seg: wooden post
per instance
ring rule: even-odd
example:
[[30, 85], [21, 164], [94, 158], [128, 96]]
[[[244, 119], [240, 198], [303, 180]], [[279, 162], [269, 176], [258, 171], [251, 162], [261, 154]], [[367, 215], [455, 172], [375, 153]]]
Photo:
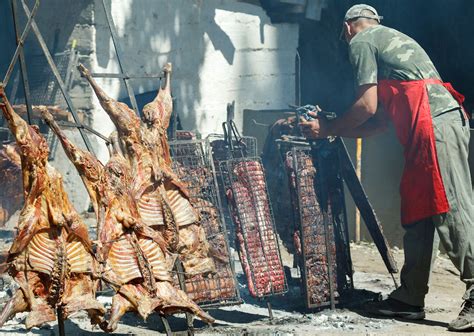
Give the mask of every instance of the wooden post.
[[[357, 138], [356, 143], [356, 173], [357, 177], [361, 182], [361, 166], [362, 144], [362, 140], [361, 138]], [[358, 208], [356, 206], [355, 221], [355, 242], [358, 243], [360, 242], [360, 212]]]

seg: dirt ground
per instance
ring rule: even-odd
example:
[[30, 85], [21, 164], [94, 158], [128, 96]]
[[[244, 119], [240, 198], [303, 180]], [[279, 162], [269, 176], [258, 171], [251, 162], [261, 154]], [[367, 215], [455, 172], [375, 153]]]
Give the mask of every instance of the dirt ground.
[[[365, 314], [363, 310], [363, 302], [370, 298], [376, 297], [378, 293], [387, 294], [393, 289], [394, 284], [374, 246], [370, 244], [352, 245], [351, 250], [354, 269], [355, 294], [343, 305], [335, 310], [309, 311], [304, 307], [304, 300], [300, 293], [297, 279], [290, 279], [289, 283], [290, 289], [286, 296], [271, 299], [274, 318], [269, 320], [266, 303], [250, 298], [240, 269], [238, 274], [242, 296], [245, 303], [239, 306], [225, 307], [208, 311], [217, 321], [212, 327], [205, 325], [199, 321], [194, 321], [195, 334], [203, 335], [356, 335], [454, 335], [446, 330], [448, 322], [457, 316], [462, 302], [461, 298], [464, 286], [458, 279], [458, 274], [446, 256], [439, 254], [432, 275], [430, 290], [426, 303], [427, 316], [424, 321], [417, 322], [389, 319], [376, 319]], [[163, 327], [158, 317], [152, 314], [146, 323], [130, 312], [122, 320], [114, 335], [163, 335]], [[0, 335], [58, 335], [56, 324], [48, 325], [42, 328], [26, 331], [22, 324], [25, 314], [19, 314], [0, 330]], [[103, 334], [100, 330], [91, 328], [85, 314], [79, 314], [66, 322], [66, 335], [98, 335]], [[183, 316], [169, 317], [170, 325], [176, 335], [186, 335], [186, 327]], [[9, 280], [5, 278], [4, 286], [0, 290], [0, 300], [2, 307], [9, 294]], [[395, 248], [394, 253], [400, 268], [403, 261], [403, 251]], [[98, 298], [108, 306], [111, 301], [111, 297], [103, 296]], [[289, 254], [283, 258], [289, 264]], [[292, 270], [292, 274], [296, 277], [296, 270]]]

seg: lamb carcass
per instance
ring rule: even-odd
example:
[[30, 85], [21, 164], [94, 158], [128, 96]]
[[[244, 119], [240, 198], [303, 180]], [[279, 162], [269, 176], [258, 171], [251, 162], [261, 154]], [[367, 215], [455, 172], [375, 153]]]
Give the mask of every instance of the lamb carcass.
[[87, 229], [65, 193], [61, 175], [47, 161], [49, 150], [46, 140], [35, 126], [30, 126], [15, 112], [9, 103], [2, 86], [0, 88], [1, 108], [18, 145], [22, 168], [24, 203], [19, 219], [17, 234], [8, 253], [8, 271], [20, 287], [0, 313], [0, 326], [17, 313], [29, 311], [25, 324], [28, 329], [56, 319], [55, 309], [61, 307], [64, 318], [77, 311], [86, 310], [94, 324], [99, 323], [106, 310], [95, 298], [95, 291], [97, 280], [97, 263], [92, 252], [92, 248]]
[[200, 224], [198, 215], [190, 203], [188, 191], [172, 170], [166, 131], [168, 126], [172, 108], [172, 102], [170, 92], [170, 78], [171, 66], [169, 63], [164, 70], [166, 77], [165, 86], [159, 90], [156, 98], [144, 107], [144, 124], [140, 119], [127, 105], [116, 101], [111, 98], [99, 87], [86, 68], [82, 64], [78, 68], [83, 76], [88, 80], [96, 94], [103, 108], [108, 114], [116, 127], [124, 152], [132, 167], [134, 193], [138, 202], [139, 212], [145, 224], [163, 233], [165, 239], [171, 251], [178, 253], [187, 274], [211, 273], [215, 271], [215, 266], [209, 255], [209, 250], [204, 231]]
[[154, 311], [164, 314], [172, 314], [176, 312], [191, 312], [207, 322], [213, 322], [212, 318], [203, 311], [182, 291], [173, 287], [170, 272], [174, 263], [174, 259], [167, 249], [167, 245], [160, 232], [153, 230], [142, 222], [132, 184], [132, 173], [129, 162], [119, 153], [115, 151], [105, 166], [90, 153], [78, 148], [67, 139], [50, 114], [46, 112], [43, 116], [45, 120], [58, 137], [66, 153], [79, 172], [91, 197], [98, 220], [98, 233], [100, 245], [98, 250], [99, 259], [104, 266], [103, 278], [117, 291], [113, 299], [110, 320], [100, 326], [106, 331], [114, 331], [122, 315], [128, 311], [136, 311], [145, 319]]

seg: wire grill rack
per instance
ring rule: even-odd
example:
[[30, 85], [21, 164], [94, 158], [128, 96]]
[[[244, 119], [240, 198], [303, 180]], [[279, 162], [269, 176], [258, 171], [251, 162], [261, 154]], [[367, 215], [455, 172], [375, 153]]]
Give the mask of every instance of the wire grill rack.
[[234, 150], [230, 151], [223, 135], [219, 134], [210, 134], [207, 138], [212, 149], [213, 157], [217, 167], [219, 162], [232, 158], [249, 157], [255, 157], [258, 155], [257, 150], [257, 141], [256, 137], [244, 136], [241, 137], [240, 142], [234, 139], [233, 142]]
[[274, 222], [273, 214], [269, 200], [264, 171], [260, 158], [253, 157], [251, 158], [239, 158], [220, 162], [220, 171], [223, 178], [223, 182], [229, 202], [229, 207], [235, 226], [241, 261], [248, 283], [250, 294], [255, 297], [262, 298], [285, 293], [289, 290], [282, 262]]
[[[224, 139], [224, 135], [218, 134], [211, 134], [207, 137], [209, 149], [208, 149], [212, 154], [215, 167], [219, 167], [221, 162], [225, 161], [233, 157], [257, 157], [257, 140], [255, 137], [243, 136], [240, 143], [234, 140], [234, 148], [238, 148], [232, 153], [229, 152], [228, 146]], [[234, 243], [236, 239], [235, 234], [235, 228], [228, 206], [224, 206], [222, 210], [223, 212], [225, 222], [229, 230], [230, 246], [235, 247]], [[226, 200], [223, 202], [227, 202], [223, 178], [221, 174], [221, 170], [217, 168], [216, 173], [220, 196], [221, 200]], [[231, 154], [236, 156], [230, 156]]]
[[[299, 261], [303, 279], [302, 283], [308, 309], [330, 305], [330, 285], [334, 291], [334, 298], [339, 297], [339, 292], [352, 287], [352, 267], [348, 251], [347, 230], [345, 224], [345, 212], [341, 215], [340, 199], [339, 191], [329, 187], [330, 205], [328, 209], [329, 226], [326, 232], [323, 215], [315, 186], [315, 180], [318, 173], [312, 162], [311, 147], [280, 142], [280, 147], [288, 175], [292, 201], [295, 211], [295, 219], [299, 229], [295, 233], [294, 240], [299, 257]], [[331, 262], [332, 272], [329, 272], [328, 258]], [[329, 178], [325, 183], [331, 184], [330, 180], [334, 178]], [[330, 238], [326, 241], [326, 235]]]
[[202, 225], [206, 233], [207, 239], [212, 249], [222, 256], [222, 259], [214, 258], [217, 270], [216, 274], [207, 276], [197, 275], [185, 279], [185, 290], [190, 297], [202, 307], [213, 307], [240, 304], [241, 300], [236, 281], [233, 261], [230, 253], [227, 232], [220, 210], [221, 206], [212, 158], [206, 150], [207, 146], [205, 140], [178, 140], [170, 142], [170, 148], [173, 159], [174, 170], [180, 178], [187, 186], [190, 192], [191, 202], [194, 208], [200, 213]]
[[[53, 74], [48, 65], [46, 58], [42, 55], [31, 55], [29, 58], [29, 66], [30, 104], [35, 105], [53, 106], [58, 105], [65, 109], [66, 102], [55, 79]], [[70, 50], [52, 55], [54, 61], [61, 76], [65, 82], [67, 90], [69, 89], [73, 80], [71, 73], [72, 60], [75, 55]], [[45, 123], [40, 118], [33, 118], [32, 122], [40, 127], [40, 131], [45, 137], [50, 149], [49, 160], [54, 160], [54, 156], [58, 145], [58, 140]], [[16, 70], [14, 81], [13, 81], [10, 101], [14, 105], [26, 104], [24, 96], [18, 94], [20, 83], [20, 71]], [[3, 117], [4, 116], [0, 116], [0, 140], [4, 143], [8, 143], [14, 140]]]

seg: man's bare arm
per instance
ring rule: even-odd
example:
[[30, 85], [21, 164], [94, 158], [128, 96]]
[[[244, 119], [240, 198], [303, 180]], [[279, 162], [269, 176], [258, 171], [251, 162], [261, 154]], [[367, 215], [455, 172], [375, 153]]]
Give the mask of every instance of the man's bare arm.
[[383, 110], [379, 110], [376, 114], [361, 125], [355, 128], [351, 129], [344, 130], [340, 132], [339, 136], [351, 138], [361, 138], [373, 136], [384, 132], [388, 129], [389, 120], [386, 114]]
[[[304, 121], [300, 122], [300, 126], [304, 135], [309, 138], [325, 138], [328, 136], [351, 136], [353, 130], [360, 127], [376, 114], [378, 101], [377, 94], [377, 85], [375, 84], [361, 85], [358, 90], [357, 99], [348, 111], [343, 115], [333, 120], [329, 121], [319, 118], [312, 121]], [[368, 132], [364, 129], [367, 128], [372, 124], [368, 124], [361, 129], [360, 132]]]
[[349, 130], [357, 128], [374, 116], [377, 110], [378, 101], [377, 94], [377, 84], [369, 84], [367, 85], [363, 85], [358, 88], [358, 92], [357, 99], [348, 111], [343, 115], [328, 123], [328, 131], [329, 135], [341, 135]]

